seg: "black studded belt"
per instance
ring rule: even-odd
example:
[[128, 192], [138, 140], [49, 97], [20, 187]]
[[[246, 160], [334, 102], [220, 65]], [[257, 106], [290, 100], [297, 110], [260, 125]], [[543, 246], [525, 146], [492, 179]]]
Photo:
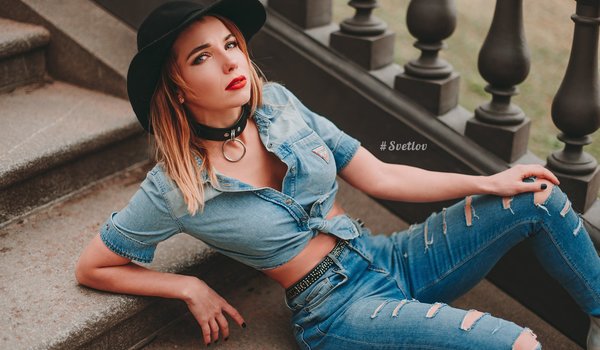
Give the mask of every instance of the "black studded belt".
[[320, 263], [316, 266], [309, 272], [300, 280], [290, 287], [286, 288], [286, 296], [289, 300], [295, 297], [304, 291], [322, 276], [334, 262], [330, 255], [331, 254], [337, 258], [341, 253], [347, 244], [346, 240], [339, 239], [335, 246], [328, 255], [323, 258]]

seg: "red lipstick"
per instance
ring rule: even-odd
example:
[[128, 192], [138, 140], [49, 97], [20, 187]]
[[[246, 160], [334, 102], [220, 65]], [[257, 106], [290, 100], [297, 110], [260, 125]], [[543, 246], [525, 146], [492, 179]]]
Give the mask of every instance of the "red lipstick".
[[226, 90], [235, 90], [243, 88], [246, 84], [247, 81], [245, 76], [242, 75], [235, 78], [230, 82], [226, 88]]

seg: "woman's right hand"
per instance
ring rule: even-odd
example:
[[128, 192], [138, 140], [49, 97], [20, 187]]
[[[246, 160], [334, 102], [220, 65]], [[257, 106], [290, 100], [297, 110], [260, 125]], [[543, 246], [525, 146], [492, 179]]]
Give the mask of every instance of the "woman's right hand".
[[211, 344], [211, 340], [218, 341], [220, 330], [225, 341], [229, 336], [229, 329], [228, 322], [223, 313], [223, 311], [227, 312], [233, 319], [237, 323], [244, 328], [246, 327], [244, 320], [237, 310], [211, 288], [203, 281], [197, 278], [192, 277], [184, 292], [184, 297], [183, 299], [202, 329], [205, 345]]

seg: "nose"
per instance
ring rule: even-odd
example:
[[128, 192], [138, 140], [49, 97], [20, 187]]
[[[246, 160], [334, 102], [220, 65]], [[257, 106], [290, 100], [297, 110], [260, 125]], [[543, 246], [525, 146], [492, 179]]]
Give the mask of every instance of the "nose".
[[237, 69], [238, 65], [236, 60], [234, 57], [225, 55], [225, 59], [224, 61], [223, 68], [225, 73], [229, 73]]

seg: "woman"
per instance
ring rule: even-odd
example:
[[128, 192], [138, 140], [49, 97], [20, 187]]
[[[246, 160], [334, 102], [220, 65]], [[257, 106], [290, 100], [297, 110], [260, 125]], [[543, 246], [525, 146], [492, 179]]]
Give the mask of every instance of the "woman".
[[[126, 207], [110, 215], [98, 234], [83, 251], [76, 267], [77, 281], [93, 288], [122, 293], [184, 299], [201, 327], [206, 345], [230, 334], [225, 314], [245, 328], [244, 318], [233, 307], [197, 277], [156, 272], [131, 262], [152, 262], [156, 244], [182, 231], [200, 239], [219, 252], [260, 270], [286, 289], [285, 304], [292, 312], [292, 323], [297, 343], [305, 349], [453, 348], [470, 349], [536, 349], [541, 347], [531, 330], [475, 310], [461, 310], [445, 305], [477, 284], [507, 250], [524, 239], [530, 239], [535, 252], [551, 275], [561, 282], [588, 315], [600, 315], [600, 261], [588, 235], [552, 173], [539, 165], [521, 165], [491, 176], [471, 176], [427, 171], [412, 167], [381, 162], [331, 122], [307, 109], [292, 93], [278, 83], [263, 83], [248, 56], [246, 44], [265, 22], [265, 10], [257, 0], [221, 0], [208, 7], [189, 2], [169, 2], [153, 11], [138, 30], [138, 52], [130, 64], [128, 79], [129, 98], [140, 124], [155, 137], [159, 161]], [[349, 217], [335, 201], [337, 175], [372, 197], [402, 201], [436, 201], [467, 196], [463, 201], [430, 216], [426, 221], [390, 236], [372, 235], [359, 219]], [[599, 350], [597, 319], [593, 317], [588, 346]]]

